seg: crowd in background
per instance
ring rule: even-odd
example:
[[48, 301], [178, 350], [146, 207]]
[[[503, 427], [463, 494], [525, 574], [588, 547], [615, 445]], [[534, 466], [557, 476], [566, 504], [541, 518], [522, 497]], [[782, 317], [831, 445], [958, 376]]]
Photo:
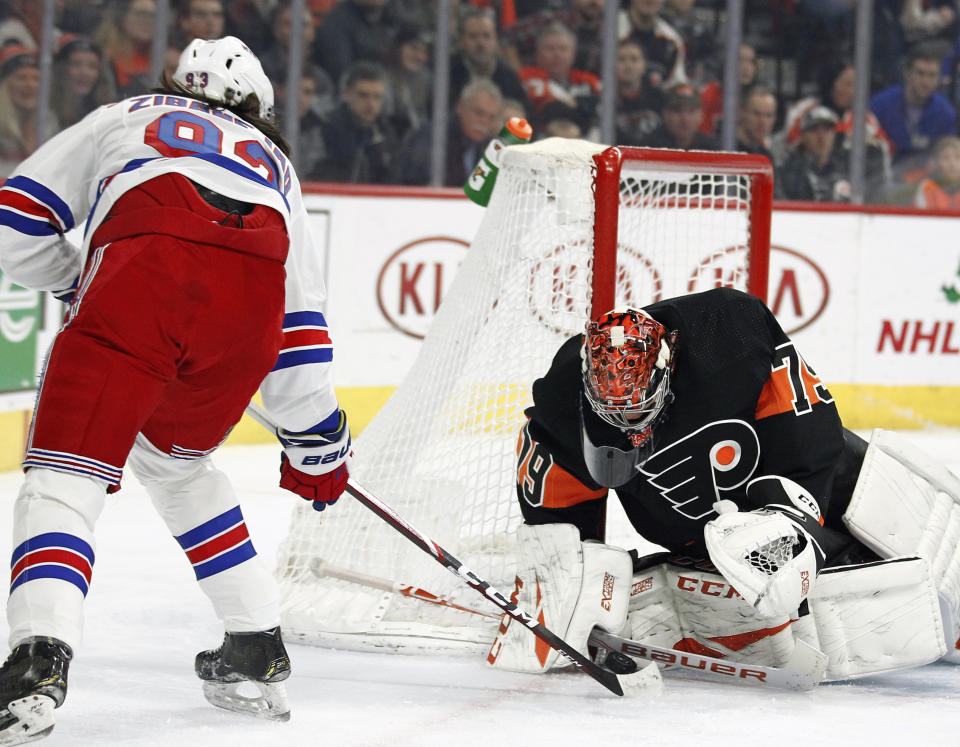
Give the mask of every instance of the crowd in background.
[[[299, 23], [304, 30], [299, 108], [298, 171], [303, 181], [420, 185], [430, 182], [433, 47], [437, 0], [306, 0], [303, 18], [292, 18], [290, 0], [173, 0], [162, 69], [171, 73], [184, 46], [193, 39], [237, 35], [259, 56], [275, 87], [280, 117], [284, 116], [291, 27]], [[452, 0], [450, 91], [444, 184], [461, 186], [487, 144], [510, 116], [524, 116], [532, 123], [536, 138], [565, 137], [597, 140], [604, 0]], [[856, 0], [746, 0], [740, 63], [735, 149], [769, 156], [776, 169], [776, 198], [842, 202], [850, 199], [850, 155], [856, 70], [852, 63]], [[960, 99], [960, 29], [958, 0], [875, 0], [866, 160], [867, 202], [960, 210], [960, 148], [956, 112]], [[155, 0], [56, 0], [52, 88], [47, 133], [38, 134], [39, 58], [43, 4], [37, 0], [0, 0], [0, 177], [37, 147], [38, 141], [70, 125], [101, 104], [149, 91], [156, 9]], [[621, 0], [615, 70], [616, 144], [708, 150], [718, 149], [723, 110], [724, 0]]]

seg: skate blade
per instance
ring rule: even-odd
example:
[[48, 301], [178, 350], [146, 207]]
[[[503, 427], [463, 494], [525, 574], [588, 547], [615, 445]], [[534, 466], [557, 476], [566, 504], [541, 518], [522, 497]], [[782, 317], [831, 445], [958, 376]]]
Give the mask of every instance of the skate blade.
[[[263, 683], [248, 681], [233, 683], [223, 683], [204, 681], [203, 686], [203, 693], [208, 702], [220, 708], [271, 720], [286, 721], [290, 719], [290, 710], [284, 686], [279, 683]], [[259, 691], [259, 695], [247, 695], [240, 692], [240, 688], [253, 688]]]
[[6, 709], [0, 713], [0, 746], [17, 745], [37, 740], [47, 736], [54, 729], [54, 717], [55, 701], [48, 696], [35, 694], [9, 703]]

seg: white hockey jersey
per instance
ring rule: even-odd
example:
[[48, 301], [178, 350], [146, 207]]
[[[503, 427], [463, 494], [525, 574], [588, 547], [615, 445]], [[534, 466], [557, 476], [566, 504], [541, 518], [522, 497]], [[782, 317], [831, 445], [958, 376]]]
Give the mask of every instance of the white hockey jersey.
[[[256, 128], [225, 110], [215, 109], [189, 98], [152, 93], [103, 106], [50, 140], [23, 162], [0, 188], [0, 267], [12, 281], [32, 289], [57, 291], [69, 288], [83, 268], [90, 238], [120, 196], [140, 183], [173, 171], [229, 198], [272, 207], [284, 216], [291, 245], [286, 262], [286, 299], [283, 346], [276, 366], [260, 386], [265, 406], [278, 423], [290, 431], [305, 431], [330, 416], [338, 408], [331, 381], [332, 346], [322, 311], [325, 294], [320, 259], [312, 241], [297, 175], [281, 150]], [[86, 220], [82, 247], [73, 246], [63, 235]]]

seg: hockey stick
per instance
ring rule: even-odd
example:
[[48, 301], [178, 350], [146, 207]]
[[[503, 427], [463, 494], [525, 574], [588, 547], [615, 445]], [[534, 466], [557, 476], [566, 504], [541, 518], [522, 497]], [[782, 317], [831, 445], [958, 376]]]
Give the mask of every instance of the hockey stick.
[[809, 690], [821, 682], [826, 672], [829, 657], [803, 641], [797, 641], [794, 652], [786, 666], [782, 668], [740, 663], [662, 647], [614, 635], [599, 628], [594, 628], [589, 639], [589, 644], [611, 651], [615, 651], [634, 658], [657, 662], [665, 669], [676, 667], [682, 671], [713, 680], [720, 679], [732, 684], [794, 690]]
[[[740, 685], [781, 689], [806, 690], [813, 688], [823, 679], [827, 664], [827, 657], [806, 644], [799, 641], [794, 656], [785, 668], [740, 663], [659, 646], [642, 641], [619, 637], [595, 627], [590, 636], [589, 645], [602, 649], [620, 652], [634, 658], [655, 661], [667, 670], [692, 673], [702, 678]], [[496, 615], [458, 605], [445, 598], [418, 587], [342, 568], [316, 558], [310, 565], [311, 571], [319, 577], [330, 577], [396, 593], [427, 603], [448, 607], [487, 617], [500, 618]]]
[[[400, 516], [375, 496], [352, 480], [348, 480], [346, 491], [370, 510], [476, 591], [488, 599], [510, 617], [526, 627], [543, 642], [555, 650], [574, 666], [599, 682], [616, 695], [622, 696], [625, 692], [617, 674], [595, 663], [572, 647], [512, 602], [488, 582], [475, 574], [441, 546], [412, 527]], [[262, 407], [251, 401], [246, 412], [262, 426], [275, 434], [276, 426]]]
[[354, 583], [395, 593], [427, 603], [454, 609], [494, 619], [499, 620], [501, 615], [459, 605], [442, 596], [436, 595], [419, 587], [389, 580], [353, 571], [333, 565], [319, 558], [315, 558], [310, 564], [310, 570], [319, 578], [328, 577], [349, 581]]

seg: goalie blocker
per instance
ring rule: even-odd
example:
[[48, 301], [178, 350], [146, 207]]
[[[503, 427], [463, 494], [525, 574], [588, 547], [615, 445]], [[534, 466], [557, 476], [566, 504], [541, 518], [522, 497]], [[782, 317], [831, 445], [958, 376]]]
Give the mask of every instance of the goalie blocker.
[[[517, 529], [519, 552], [517, 577], [511, 601], [530, 612], [542, 624], [552, 629], [578, 651], [587, 655], [587, 641], [594, 626], [613, 633], [622, 633], [627, 614], [632, 567], [631, 557], [627, 551], [597, 542], [581, 542], [576, 527], [566, 524], [530, 525], [524, 524]], [[487, 657], [489, 665], [514, 671], [538, 673], [557, 667], [569, 667], [569, 662], [505, 614]], [[635, 694], [660, 692], [662, 686], [659, 670], [651, 661], [630, 674], [619, 674], [625, 690]]]

